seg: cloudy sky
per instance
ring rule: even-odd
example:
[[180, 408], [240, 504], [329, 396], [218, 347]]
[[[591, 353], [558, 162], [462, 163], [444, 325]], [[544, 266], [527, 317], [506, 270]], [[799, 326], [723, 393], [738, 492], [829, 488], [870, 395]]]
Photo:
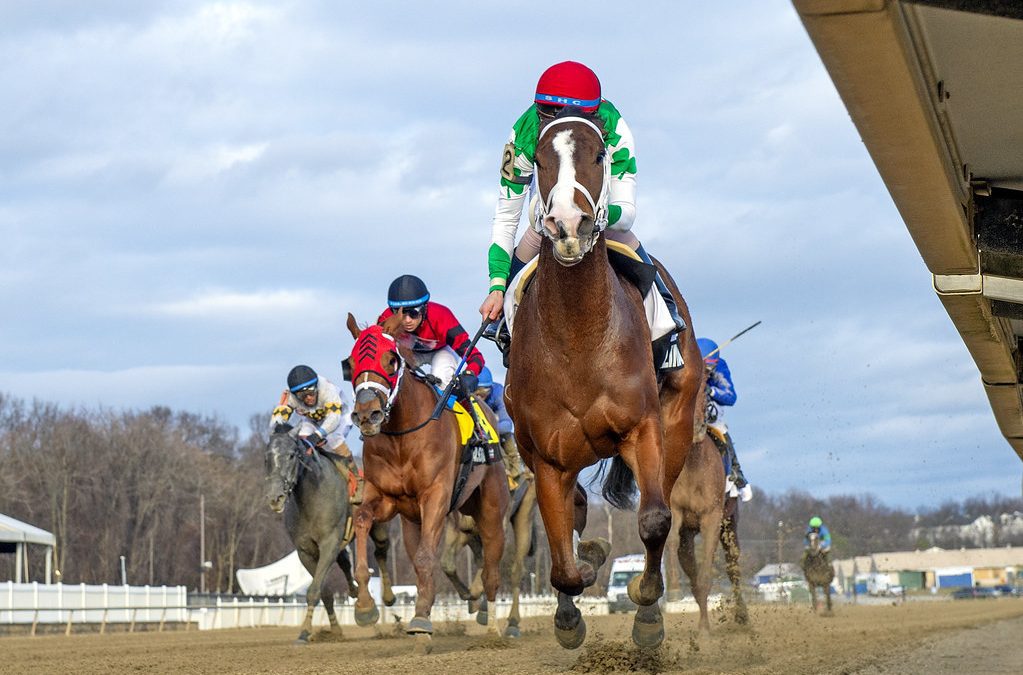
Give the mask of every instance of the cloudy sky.
[[[793, 9], [786, 0], [715, 3], [646, 2], [641, 16], [619, 2], [550, 2], [536, 16], [497, 2], [402, 3], [41, 1], [0, 3], [0, 316], [0, 391], [73, 405], [142, 408], [157, 404], [219, 416], [240, 427], [275, 403], [291, 365], [307, 363], [334, 380], [353, 342], [343, 325], [349, 310], [364, 322], [382, 310], [389, 280], [402, 273], [418, 273], [473, 333], [488, 285], [486, 263], [501, 149], [513, 120], [528, 106], [540, 71], [566, 58], [589, 63], [635, 132], [640, 184], [635, 232], [672, 270], [690, 305], [698, 334], [723, 340], [758, 319], [764, 323], [725, 351], [740, 397], [727, 416], [749, 478], [762, 490], [804, 489], [821, 495], [870, 491], [891, 505], [916, 506], [980, 493], [1020, 494], [1020, 463], [998, 432], [975, 367], [930, 286], [930, 278]], [[483, 353], [496, 365], [498, 352], [487, 343]]]

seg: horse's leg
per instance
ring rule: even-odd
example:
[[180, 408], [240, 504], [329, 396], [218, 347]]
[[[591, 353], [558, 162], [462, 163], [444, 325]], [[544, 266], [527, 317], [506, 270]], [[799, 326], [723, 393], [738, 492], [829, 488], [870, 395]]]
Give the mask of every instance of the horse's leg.
[[458, 573], [457, 566], [457, 556], [467, 543], [467, 535], [448, 518], [445, 530], [445, 541], [441, 558], [441, 567], [461, 600], [468, 601], [472, 598], [470, 592]]
[[486, 625], [487, 617], [487, 602], [483, 580], [484, 572], [484, 558], [482, 541], [477, 530], [469, 535], [468, 544], [472, 557], [475, 572], [469, 586], [469, 613], [477, 613], [476, 620], [481, 625]]
[[357, 587], [353, 574], [353, 570], [350, 556], [346, 548], [342, 548], [339, 552], [337, 559], [338, 564], [346, 580], [348, 588], [348, 594], [350, 598], [355, 598], [358, 596]]
[[700, 527], [702, 554], [697, 571], [698, 584], [702, 598], [700, 623], [699, 628], [706, 633], [710, 633], [710, 625], [707, 604], [712, 579], [714, 559], [718, 543], [718, 536], [720, 532], [722, 512], [720, 508], [715, 507], [708, 513], [703, 514], [700, 520]]
[[811, 604], [812, 610], [815, 614], [817, 611], [817, 599], [816, 584], [810, 581], [809, 585], [811, 597]]
[[522, 579], [524, 575], [525, 559], [528, 556], [534, 523], [533, 513], [536, 503], [535, 483], [527, 489], [513, 522], [515, 550], [511, 570], [510, 582], [512, 594], [512, 603], [505, 631], [505, 637], [520, 637], [520, 614], [519, 603]]
[[726, 518], [722, 525], [720, 540], [724, 551], [727, 572], [732, 588], [733, 596], [736, 607], [735, 612], [735, 621], [740, 624], [748, 623], [749, 618], [741, 587], [741, 569], [739, 561], [741, 551], [737, 535], [735, 517]]
[[555, 616], [555, 634], [560, 645], [571, 650], [579, 647], [585, 639], [586, 628], [581, 613], [574, 605], [573, 596], [578, 595], [596, 579], [596, 572], [588, 562], [576, 566], [572, 534], [577, 512], [575, 506], [576, 474], [562, 472], [536, 455], [534, 459], [534, 474], [536, 479], [538, 503], [548, 537], [551, 559], [550, 579], [553, 587], [558, 590], [558, 605]]
[[334, 593], [326, 588], [321, 594], [321, 600], [327, 613], [331, 632], [339, 637], [343, 637], [343, 632], [335, 614]]
[[[420, 524], [415, 527], [404, 527], [413, 524], [407, 520], [403, 523], [403, 532], [409, 532], [406, 536], [406, 547], [415, 544], [414, 554], [409, 548], [417, 578], [417, 596], [414, 618], [408, 623], [407, 632], [411, 634], [422, 634], [431, 635], [433, 631], [430, 615], [435, 598], [435, 587], [433, 575], [437, 552], [442, 534], [447, 508], [447, 497], [442, 489], [434, 488], [420, 495]], [[416, 649], [429, 651], [429, 644], [419, 642]]]
[[663, 461], [660, 423], [657, 415], [651, 415], [635, 427], [618, 445], [622, 458], [633, 472], [640, 491], [640, 498], [638, 518], [638, 531], [646, 549], [644, 573], [632, 579], [627, 588], [630, 599], [639, 606], [634, 620], [633, 641], [641, 647], [654, 647], [660, 644], [664, 638], [663, 619], [656, 603], [663, 593], [663, 580], [661, 566], [664, 544], [671, 525], [671, 513], [665, 502], [662, 486]]
[[[320, 602], [322, 589], [328, 569], [335, 560], [337, 556], [332, 552], [339, 547], [339, 540], [340, 534], [334, 531], [324, 539], [317, 543], [318, 549], [315, 556], [307, 551], [299, 550], [299, 557], [305, 567], [312, 574], [313, 578], [306, 592], [307, 602], [306, 613], [300, 634], [295, 644], [307, 644], [312, 631], [312, 619], [316, 605]], [[336, 617], [334, 617], [331, 625], [336, 625]]]
[[496, 597], [500, 584], [500, 562], [504, 551], [505, 537], [504, 526], [508, 492], [503, 470], [499, 474], [492, 472], [486, 477], [479, 494], [480, 500], [479, 511], [476, 515], [477, 529], [477, 546], [473, 547], [475, 553], [481, 546], [482, 566], [477, 567], [482, 573], [482, 590], [484, 599], [481, 603], [477, 621], [487, 626], [489, 635], [498, 635]]
[[394, 605], [395, 601], [388, 565], [388, 557], [390, 545], [388, 522], [375, 522], [370, 531], [370, 535], [374, 543], [374, 556], [381, 579], [381, 594], [384, 605], [389, 607]]
[[[698, 568], [695, 555], [695, 530], [679, 525], [679, 537], [677, 553], [679, 564], [689, 581], [691, 590], [699, 606], [699, 591]], [[700, 605], [701, 621], [704, 610], [703, 605]]]
[[370, 531], [376, 519], [385, 522], [393, 516], [395, 508], [393, 501], [378, 494], [372, 484], [367, 482], [365, 488], [366, 492], [363, 504], [357, 510], [355, 516], [356, 566], [355, 574], [358, 587], [358, 598], [355, 605], [354, 612], [356, 623], [360, 626], [366, 626], [376, 623], [379, 619], [379, 612], [369, 591], [368, 541]]
[[831, 587], [830, 582], [825, 585], [826, 605], [826, 611], [830, 614], [832, 610], [831, 597]]

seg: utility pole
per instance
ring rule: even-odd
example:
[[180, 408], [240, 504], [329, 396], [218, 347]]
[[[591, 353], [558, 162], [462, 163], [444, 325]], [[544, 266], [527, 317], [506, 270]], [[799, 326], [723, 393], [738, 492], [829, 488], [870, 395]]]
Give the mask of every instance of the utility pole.
[[205, 505], [204, 494], [200, 494], [200, 593], [205, 593], [205, 575], [206, 571], [205, 562], [206, 558], [205, 553]]
[[777, 574], [779, 581], [781, 578], [782, 551], [783, 543], [783, 532], [784, 522], [780, 520], [778, 522], [777, 545]]

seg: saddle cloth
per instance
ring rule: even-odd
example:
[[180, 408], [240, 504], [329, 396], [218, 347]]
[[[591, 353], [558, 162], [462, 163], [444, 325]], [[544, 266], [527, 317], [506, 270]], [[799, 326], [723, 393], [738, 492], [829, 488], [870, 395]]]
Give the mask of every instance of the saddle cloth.
[[[676, 326], [664, 299], [653, 286], [647, 288], [643, 299], [644, 309], [651, 334], [651, 340], [654, 341], [674, 331]], [[539, 256], [535, 256], [510, 282], [505, 294], [504, 314], [509, 333], [513, 332], [514, 317], [529, 281], [536, 272]], [[608, 249], [635, 261], [642, 262], [638, 254], [625, 244], [608, 239], [606, 243]]]

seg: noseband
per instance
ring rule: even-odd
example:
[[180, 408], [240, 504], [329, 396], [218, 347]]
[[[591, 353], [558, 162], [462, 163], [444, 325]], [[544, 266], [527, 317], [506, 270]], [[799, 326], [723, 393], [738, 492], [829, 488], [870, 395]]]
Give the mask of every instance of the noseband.
[[[589, 243], [591, 247], [601, 232], [606, 228], [608, 219], [608, 205], [611, 164], [610, 158], [605, 148], [603, 164], [603, 174], [599, 196], [595, 201], [589, 190], [577, 180], [573, 180], [573, 189], [581, 193], [590, 207], [594, 220], [594, 227]], [[545, 200], [537, 200], [536, 209], [536, 226], [540, 233], [553, 239], [553, 235], [542, 225], [543, 221], [552, 209], [555, 192], [561, 183], [557, 181], [551, 188]], [[584, 124], [595, 132], [603, 145], [603, 133], [594, 123], [584, 117], [565, 117], [554, 119], [545, 126], [540, 133], [537, 142], [537, 146], [546, 133], [555, 125], [571, 122], [578, 122]]]

